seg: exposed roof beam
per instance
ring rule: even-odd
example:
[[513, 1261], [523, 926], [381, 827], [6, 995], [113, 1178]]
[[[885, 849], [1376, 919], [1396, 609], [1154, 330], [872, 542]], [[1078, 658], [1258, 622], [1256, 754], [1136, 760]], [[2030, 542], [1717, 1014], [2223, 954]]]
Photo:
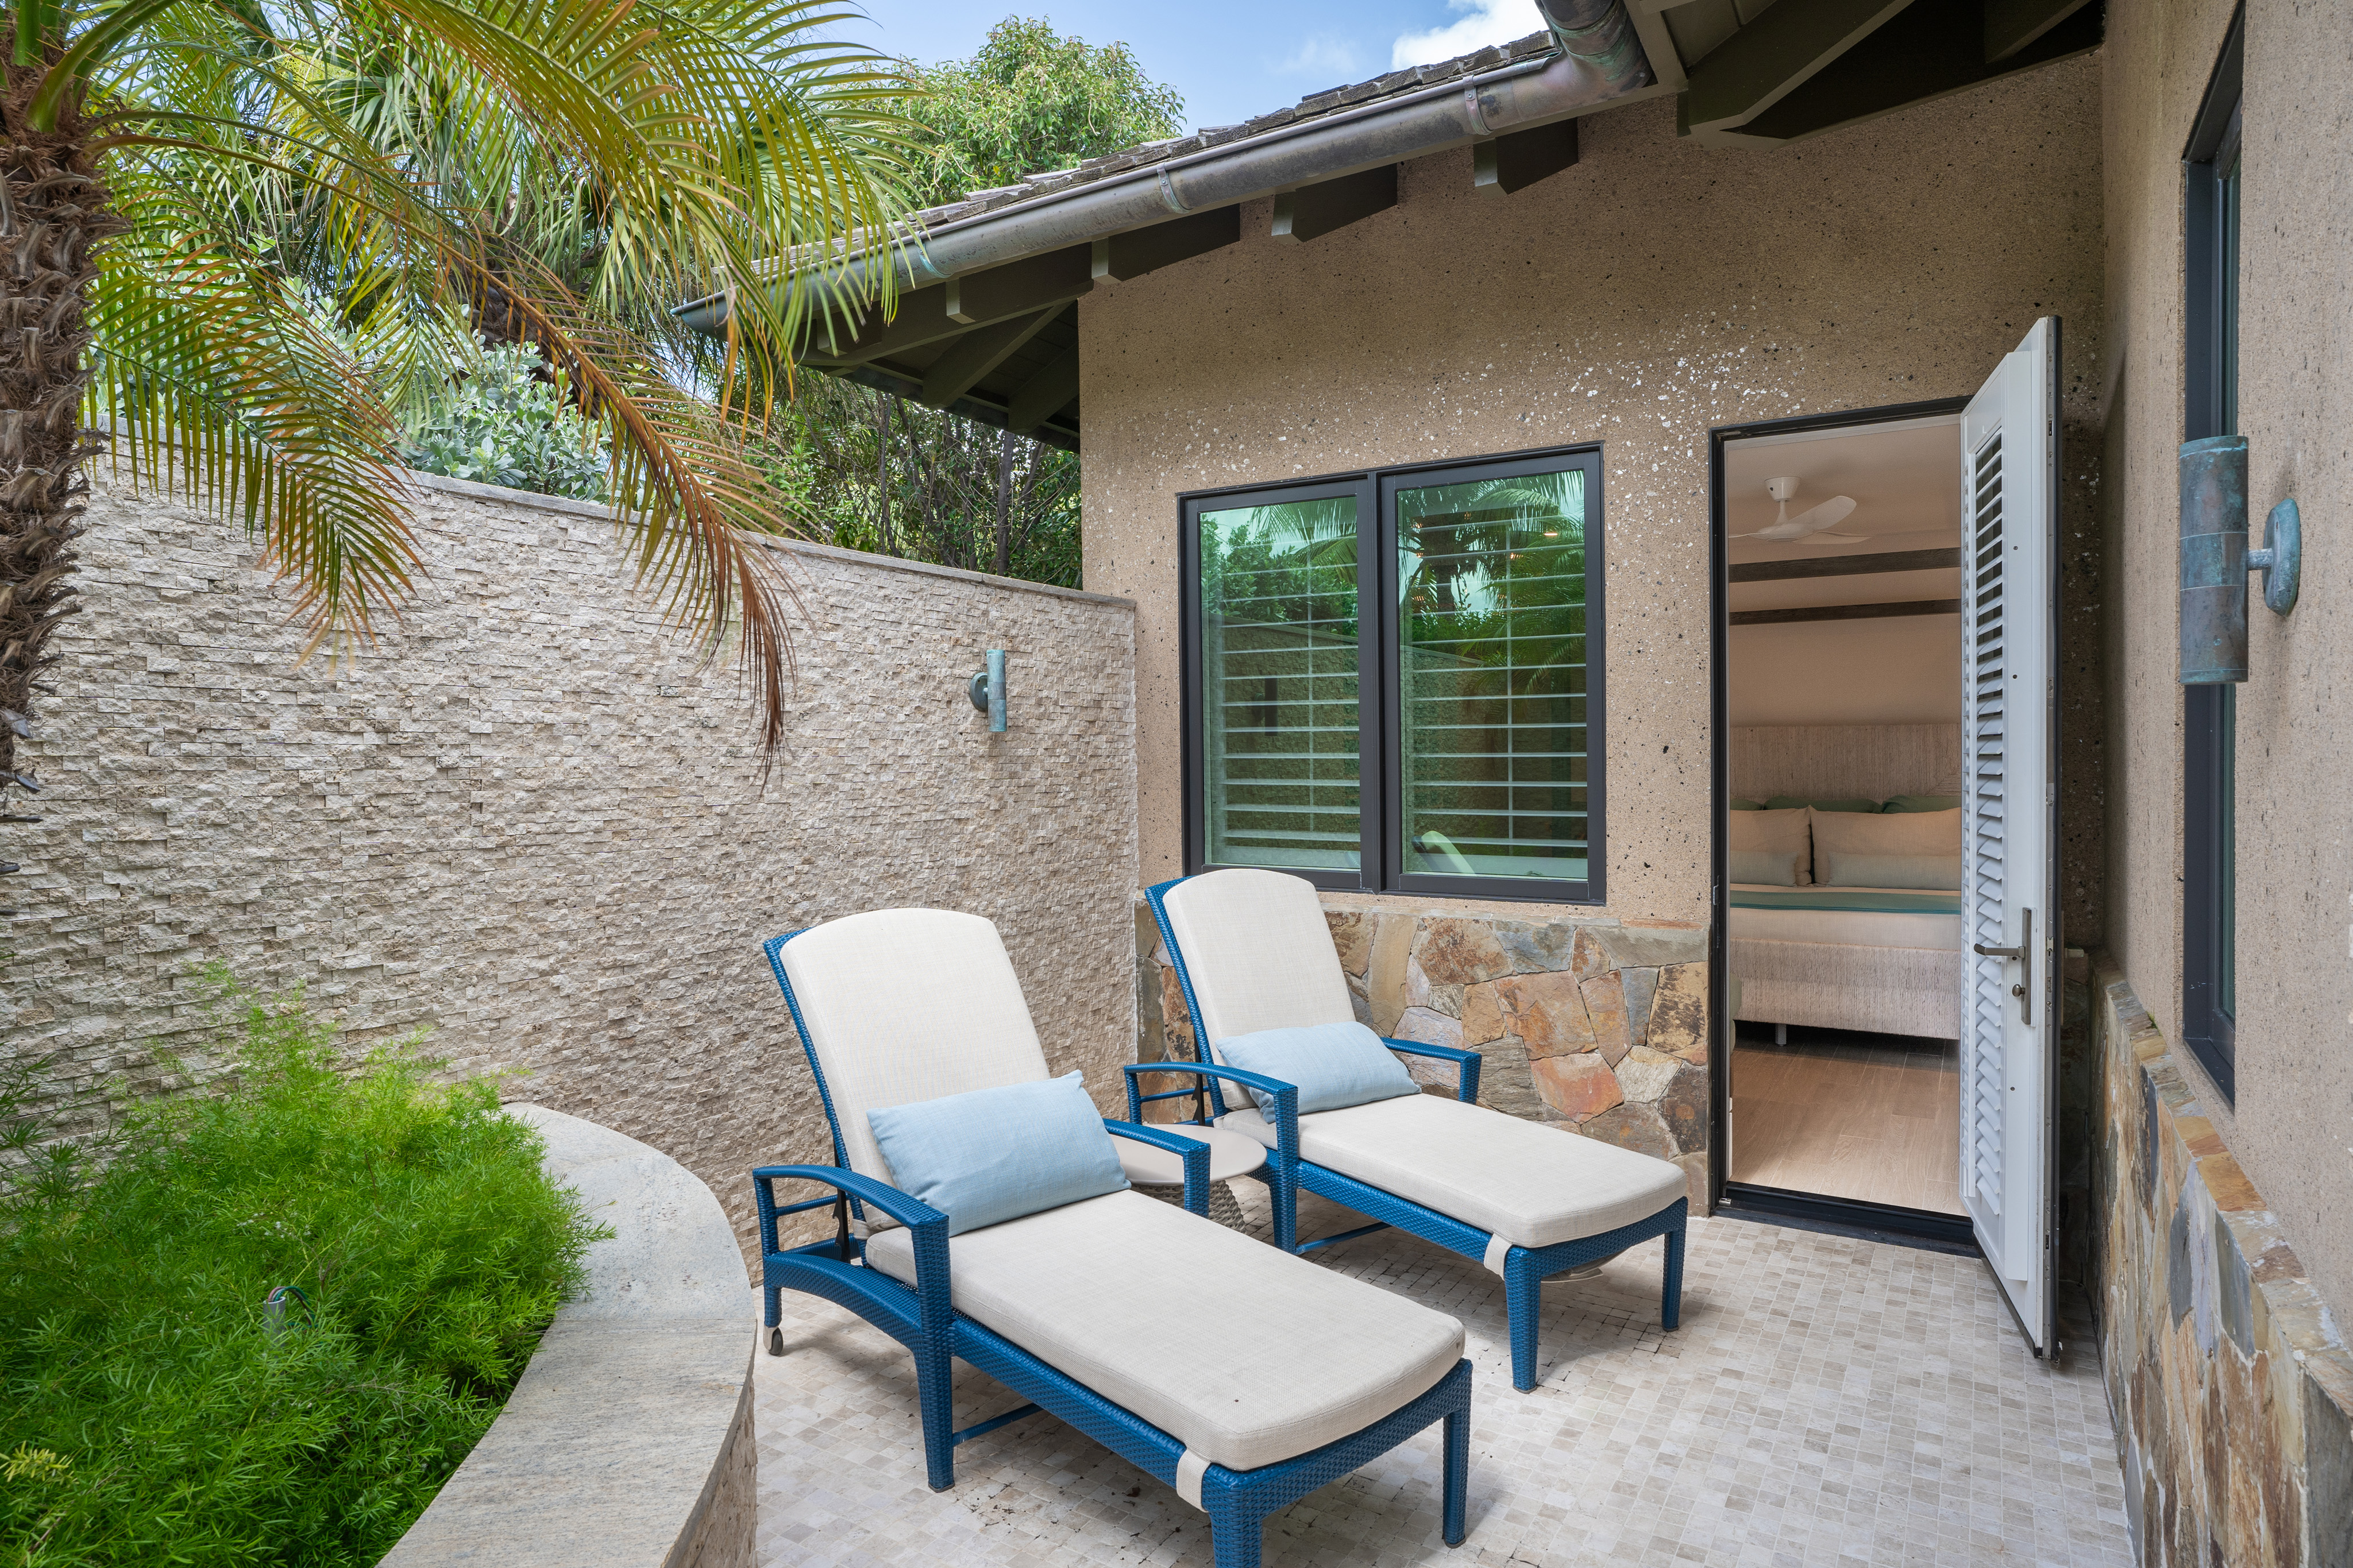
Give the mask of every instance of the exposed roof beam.
[[[1968, 0], [1915, 0], [1746, 111], [1712, 121], [1703, 119], [1731, 102], [1721, 81], [1713, 98], [1702, 94], [1703, 80], [1784, 16], [1784, 30], [1797, 27], [1817, 15], [1800, 6], [1777, 4], [1693, 68], [1692, 89], [1678, 101], [1683, 127], [1707, 145], [1773, 146], [1859, 122], [2098, 47], [2105, 8], [2093, 0], [1990, 0], [1983, 8]], [[1826, 16], [1833, 5], [1861, 5], [1863, 0], [1820, 0]]]
[[1091, 290], [1093, 277], [1092, 246], [1081, 243], [1011, 263], [955, 277], [945, 283], [944, 314], [952, 321], [974, 326], [1071, 299]]
[[2080, 10], [2089, 0], [1984, 0], [1983, 59], [1989, 64], [2002, 61], [2030, 46]]
[[1059, 303], [1027, 317], [1017, 317], [967, 331], [945, 349], [924, 374], [921, 401], [936, 407], [950, 406], [1069, 307]]
[[872, 312], [853, 322], [815, 323], [810, 330], [803, 360], [823, 365], [852, 364], [885, 356], [965, 330], [944, 317], [945, 286], [935, 286], [900, 293], [895, 314], [886, 320]]
[[[914, 374], [885, 365], [855, 364], [833, 373], [846, 380], [912, 400], [920, 400], [922, 387]], [[958, 399], [947, 411], [992, 428], [1008, 426], [1008, 415], [1000, 403], [968, 395]], [[1079, 449], [1079, 434], [1074, 424], [1050, 417], [1025, 434], [1043, 443], [1074, 452]]]
[[1092, 241], [1092, 277], [1125, 280], [1238, 242], [1240, 237], [1240, 207], [1235, 204]]
[[1473, 188], [1495, 195], [1511, 195], [1576, 164], [1578, 160], [1577, 121], [1568, 120], [1523, 132], [1510, 133], [1473, 144]]
[[1397, 205], [1397, 166], [1392, 163], [1281, 194], [1275, 197], [1271, 232], [1276, 238], [1304, 242], [1337, 230]]
[[2102, 36], [2104, 7], [2088, 4], [1998, 64], [1985, 60], [1982, 16], [1975, 7], [1945, 0], [1919, 0], [1793, 92], [1742, 126], [1744, 136], [1786, 142], [1876, 117], [2096, 47]]
[[1962, 555], [1957, 548], [1795, 559], [1730, 565], [1726, 572], [1728, 583], [1788, 580], [1812, 577], [1959, 568]]
[[1017, 434], [1029, 434], [1067, 405], [1077, 395], [1080, 386], [1080, 360], [1078, 349], [1074, 346], [1040, 370], [1014, 394], [1008, 405], [1007, 427]]
[[1690, 69], [1687, 89], [1680, 101], [1684, 128], [1692, 132], [1736, 129], [1773, 105], [1912, 4], [1910, 0], [1811, 0], [1800, 5], [1776, 5], [1746, 25]]
[[837, 326], [829, 337], [822, 325], [814, 328], [804, 360], [826, 369], [888, 357], [937, 340], [962, 335], [972, 328], [1030, 314], [1088, 292], [1092, 287], [1091, 247], [1076, 246], [900, 294], [895, 315], [886, 321], [870, 315], [853, 329]]
[[1873, 604], [1826, 605], [1734, 612], [1727, 616], [1728, 626], [1736, 626], [1960, 614], [1963, 602], [1954, 599]]

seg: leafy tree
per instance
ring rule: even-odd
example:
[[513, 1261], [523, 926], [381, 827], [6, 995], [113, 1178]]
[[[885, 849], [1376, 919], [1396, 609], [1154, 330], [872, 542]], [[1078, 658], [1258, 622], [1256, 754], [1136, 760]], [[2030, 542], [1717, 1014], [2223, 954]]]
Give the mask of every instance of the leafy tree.
[[913, 155], [915, 193], [927, 205], [952, 203], [968, 192], [1014, 184], [1026, 174], [1048, 171], [1182, 132], [1182, 99], [1172, 88], [1150, 79], [1125, 43], [1099, 47], [1057, 34], [1048, 20], [1015, 16], [998, 22], [975, 57], [929, 68], [908, 68], [925, 95], [902, 101], [902, 110], [928, 134]]
[[413, 468], [483, 483], [587, 500], [603, 500], [610, 456], [601, 428], [576, 410], [562, 376], [539, 379], [542, 361], [535, 343], [485, 347], [468, 355], [462, 380], [413, 417], [406, 429], [401, 458]]
[[[835, 542], [1076, 587], [1081, 580], [1079, 460], [1073, 454], [849, 383], [804, 375], [779, 426], [777, 466], [787, 489], [809, 500]], [[920, 91], [892, 105], [911, 125], [911, 187], [929, 205], [1180, 132], [1182, 100], [1173, 89], [1151, 79], [1124, 43], [1098, 47], [1057, 34], [1047, 21], [1010, 16], [997, 25], [975, 57], [927, 68], [902, 62], [907, 78]]]
[[107, 426], [135, 477], [244, 522], [298, 590], [315, 640], [367, 634], [371, 615], [403, 598], [418, 564], [399, 466], [402, 416], [478, 327], [540, 346], [609, 442], [607, 489], [637, 531], [638, 567], [715, 649], [732, 634], [762, 696], [765, 742], [781, 739], [786, 600], [754, 534], [786, 527], [782, 502], [744, 443], [753, 421], [688, 391], [663, 311], [681, 296], [733, 289], [739, 345], [789, 342], [803, 301], [759, 284], [770, 258], [887, 222], [904, 209], [889, 99], [906, 86], [888, 62], [818, 40], [831, 16], [818, 0], [334, 0], [293, 7], [196, 0], [16, 0], [0, 122], [0, 769], [10, 771], [47, 643], [69, 602], [91, 424]]

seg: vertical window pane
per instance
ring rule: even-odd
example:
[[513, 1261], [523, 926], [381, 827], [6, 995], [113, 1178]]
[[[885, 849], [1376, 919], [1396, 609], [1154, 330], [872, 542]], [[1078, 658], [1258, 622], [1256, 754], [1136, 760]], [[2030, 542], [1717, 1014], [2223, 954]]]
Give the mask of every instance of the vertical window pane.
[[[2223, 434], [2239, 434], [2239, 384], [2240, 314], [2238, 268], [2240, 264], [2242, 163], [2235, 113], [2217, 176], [2219, 254], [2216, 262], [2221, 291], [2217, 351], [2219, 386], [2217, 401]], [[2220, 720], [2217, 729], [2219, 787], [2216, 856], [2217, 899], [2214, 992], [2216, 1009], [2222, 1016], [2235, 1021], [2235, 686], [2226, 684], [2220, 691]]]
[[1402, 490], [1398, 492], [1401, 868], [1420, 873], [1579, 881], [1588, 880], [1585, 474], [1574, 470]]
[[2235, 774], [2236, 685], [2222, 685], [2219, 690], [2219, 720], [2216, 741], [2219, 752], [2218, 822], [2216, 826], [2217, 935], [2215, 988], [2216, 1008], [2224, 1017], [2235, 1020]]
[[1204, 512], [1199, 518], [1204, 788], [1208, 860], [1214, 864], [1354, 870], [1360, 865], [1356, 506], [1352, 496]]

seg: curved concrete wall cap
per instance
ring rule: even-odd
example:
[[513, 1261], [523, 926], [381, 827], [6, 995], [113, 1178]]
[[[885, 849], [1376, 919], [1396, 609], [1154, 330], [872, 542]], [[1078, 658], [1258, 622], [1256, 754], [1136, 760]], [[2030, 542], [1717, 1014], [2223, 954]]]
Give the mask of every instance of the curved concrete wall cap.
[[460, 1563], [497, 1563], [501, 1568], [575, 1568], [589, 1562], [618, 1568], [750, 1568], [755, 1501], [750, 1406], [754, 1300], [731, 1226], [711, 1189], [667, 1155], [607, 1127], [534, 1105], [509, 1104], [506, 1112], [534, 1126], [545, 1140], [544, 1170], [579, 1194], [586, 1215], [616, 1234], [590, 1249], [584, 1296], [561, 1309], [497, 1421], [382, 1563], [384, 1568], [439, 1568]]

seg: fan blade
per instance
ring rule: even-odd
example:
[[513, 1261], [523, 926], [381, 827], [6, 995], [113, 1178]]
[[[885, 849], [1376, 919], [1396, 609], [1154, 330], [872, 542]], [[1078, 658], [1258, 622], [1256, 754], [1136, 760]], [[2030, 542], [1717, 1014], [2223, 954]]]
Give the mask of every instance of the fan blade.
[[1856, 508], [1857, 503], [1851, 497], [1838, 496], [1818, 505], [1788, 521], [1788, 526], [1804, 533], [1813, 533], [1835, 526], [1845, 520]]
[[1849, 541], [1865, 541], [1874, 536], [1822, 531], [1812, 536], [1819, 538]]

